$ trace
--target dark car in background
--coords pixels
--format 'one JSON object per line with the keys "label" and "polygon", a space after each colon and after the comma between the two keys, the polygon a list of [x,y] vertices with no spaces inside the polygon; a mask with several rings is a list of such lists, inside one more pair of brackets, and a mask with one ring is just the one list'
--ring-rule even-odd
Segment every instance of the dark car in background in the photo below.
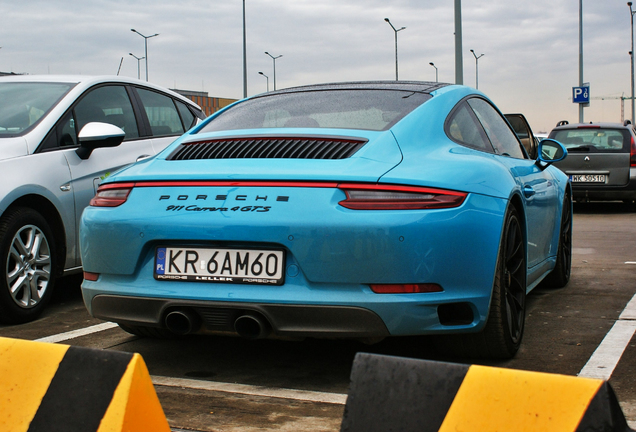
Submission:
{"label": "dark car in background", "polygon": [[635,131],[633,125],[627,121],[623,124],[617,123],[580,123],[570,124],[566,121],[560,121],[548,136],[562,143],[568,149],[568,158],[554,164],[570,177],[572,182],[574,199],[578,201],[606,201],[621,200],[625,202],[633,202],[636,198],[636,150]]}

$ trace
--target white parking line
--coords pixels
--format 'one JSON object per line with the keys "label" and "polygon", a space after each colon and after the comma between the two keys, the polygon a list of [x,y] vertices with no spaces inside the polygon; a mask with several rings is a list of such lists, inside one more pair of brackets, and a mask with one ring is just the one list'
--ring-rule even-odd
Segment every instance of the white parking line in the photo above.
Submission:
{"label": "white parking line", "polygon": [[40,342],[56,343],[72,339],[83,336],[113,328],[118,326],[117,324],[110,322],[106,322],[104,323],[80,329],[54,335],[34,340]]}
{"label": "white parking line", "polygon": [[636,294],[627,305],[612,328],[607,334],[588,361],[577,376],[609,380],[623,353],[633,336],[636,330]]}
{"label": "white parking line", "polygon": [[259,396],[288,399],[303,401],[318,402],[344,405],[348,396],[345,394],[276,388],[219,382],[164,377],[160,376],[151,376],[153,384],[162,386],[175,387],[232,393],[243,394],[253,396]]}
{"label": "white parking line", "polygon": [[[172,387],[177,387],[234,393],[256,396],[272,397],[304,401],[317,402],[336,404],[346,404],[347,394],[297,390],[265,387],[217,382],[175,378],[156,376],[151,376],[154,385],[158,385]],[[57,343],[84,336],[117,327],[117,324],[108,322],[47,337],[34,340],[40,342]]]}
{"label": "white parking line", "polygon": [[[616,322],[577,376],[609,380],[623,353],[636,331],[636,295],[634,295],[621,314]],[[250,395],[337,404],[345,404],[347,395],[343,394],[297,390],[274,388],[198,380],[152,376],[153,383],[157,385],[217,391]],[[38,339],[35,341],[43,342],[56,343],[117,327],[115,323],[108,322],[85,328],[71,331]]]}

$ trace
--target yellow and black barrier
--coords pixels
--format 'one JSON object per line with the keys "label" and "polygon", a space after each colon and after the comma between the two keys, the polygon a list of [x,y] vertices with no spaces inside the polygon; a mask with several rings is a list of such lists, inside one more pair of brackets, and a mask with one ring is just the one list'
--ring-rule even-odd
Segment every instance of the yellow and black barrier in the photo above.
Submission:
{"label": "yellow and black barrier", "polygon": [[170,432],[169,426],[151,381],[146,365],[139,354],[126,353],[4,338],[0,338],[0,432],[122,432],[127,431]]}
{"label": "yellow and black barrier", "polygon": [[410,431],[427,432],[454,432],[509,431],[580,432],[587,431],[608,432],[631,431],[610,385],[602,380],[473,365],[465,365],[358,353],[355,359],[351,375],[351,383],[340,432]]}

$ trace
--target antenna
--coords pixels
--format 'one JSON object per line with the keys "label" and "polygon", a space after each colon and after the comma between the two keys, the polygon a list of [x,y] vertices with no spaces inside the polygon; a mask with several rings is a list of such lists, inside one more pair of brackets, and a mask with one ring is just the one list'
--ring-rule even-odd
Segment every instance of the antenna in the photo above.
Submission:
{"label": "antenna", "polygon": [[117,75],[118,77],[121,69],[121,67],[123,63],[124,57],[121,58],[121,59],[117,73]]}

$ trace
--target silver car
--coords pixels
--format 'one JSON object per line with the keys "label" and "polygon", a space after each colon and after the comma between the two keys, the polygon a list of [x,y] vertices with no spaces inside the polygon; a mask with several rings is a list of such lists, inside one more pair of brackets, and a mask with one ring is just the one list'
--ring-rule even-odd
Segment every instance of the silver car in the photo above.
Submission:
{"label": "silver car", "polygon": [[568,149],[568,158],[554,164],[570,176],[573,188],[573,197],[578,201],[587,201],[594,200],[598,201],[621,200],[629,203],[636,199],[636,148],[634,127],[627,120],[625,124],[615,123],[584,123],[570,124],[566,121],[561,121],[551,132],[549,137],[562,143]]}
{"label": "silver car", "polygon": [[81,270],[78,242],[78,225],[82,211],[89,203],[101,181],[119,168],[154,155],[205,117],[200,108],[188,99],[166,89],[140,81],[118,77],[26,76],[0,77],[0,323],[20,323],[35,319],[42,311],[51,296],[55,278]]}

